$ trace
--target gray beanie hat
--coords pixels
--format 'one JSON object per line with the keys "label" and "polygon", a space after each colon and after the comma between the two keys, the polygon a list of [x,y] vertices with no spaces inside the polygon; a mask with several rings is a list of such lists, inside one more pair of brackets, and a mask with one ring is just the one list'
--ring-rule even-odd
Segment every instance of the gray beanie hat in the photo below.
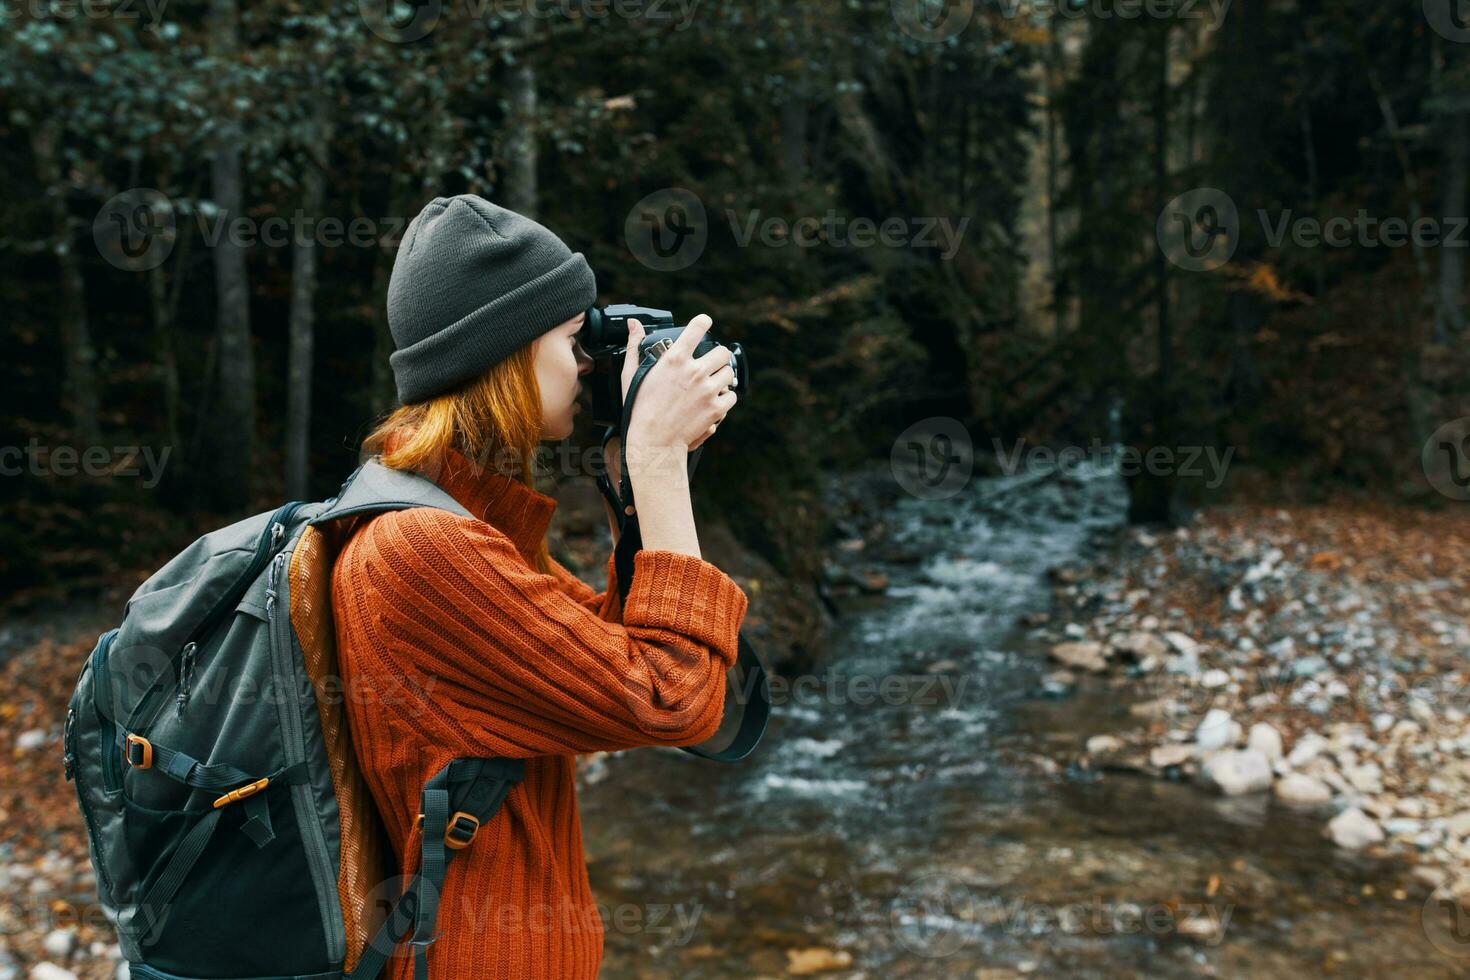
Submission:
{"label": "gray beanie hat", "polygon": [[596,298],[596,280],[582,253],[574,253],[552,232],[533,220],[469,193],[433,199],[409,224],[395,258],[387,294],[388,325],[397,349],[389,356],[400,400],[405,404],[425,400],[478,375],[528,343],[592,305]]}

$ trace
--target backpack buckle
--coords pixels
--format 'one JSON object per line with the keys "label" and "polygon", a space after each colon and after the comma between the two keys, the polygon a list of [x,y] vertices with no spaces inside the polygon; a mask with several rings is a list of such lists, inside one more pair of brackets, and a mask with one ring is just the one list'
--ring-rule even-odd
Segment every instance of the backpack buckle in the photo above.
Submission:
{"label": "backpack buckle", "polygon": [[152,767],[153,757],[153,747],[147,738],[133,733],[127,733],[124,751],[125,757],[130,766],[134,768],[147,769]]}
{"label": "backpack buckle", "polygon": [[[473,841],[480,827],[480,820],[466,811],[457,811],[449,820],[444,836],[444,844],[451,849],[458,850],[469,846]],[[421,831],[424,821],[424,815],[420,812],[416,817],[413,828]]]}
{"label": "backpack buckle", "polygon": [[478,831],[481,822],[476,817],[464,811],[459,811],[454,814],[446,828],[445,837],[445,845],[452,849],[461,849],[468,846],[472,842]]}
{"label": "backpack buckle", "polygon": [[223,806],[254,795],[267,787],[270,782],[269,777],[264,777],[249,784],[231,791],[215,800],[213,804],[214,809]]}

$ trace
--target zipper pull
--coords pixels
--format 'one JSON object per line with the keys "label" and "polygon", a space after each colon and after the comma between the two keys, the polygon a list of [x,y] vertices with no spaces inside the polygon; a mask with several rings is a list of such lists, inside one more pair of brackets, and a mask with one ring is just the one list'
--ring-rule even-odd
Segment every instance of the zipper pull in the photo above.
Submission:
{"label": "zipper pull", "polygon": [[176,698],[177,706],[181,710],[186,706],[190,692],[190,682],[195,662],[197,650],[197,642],[191,641],[185,645],[182,652],[181,679],[180,689]]}
{"label": "zipper pull", "polygon": [[279,546],[280,540],[284,534],[285,528],[283,524],[279,522],[274,522],[270,530],[270,547],[273,552]]}
{"label": "zipper pull", "polygon": [[268,617],[273,617],[277,592],[276,588],[278,580],[279,571],[285,559],[286,555],[277,555],[272,561],[268,570],[267,585],[265,592],[265,603]]}
{"label": "zipper pull", "polygon": [[66,781],[71,781],[74,775],[75,757],[71,751],[71,732],[75,716],[75,709],[69,705],[65,721],[63,741],[64,751],[64,773]]}

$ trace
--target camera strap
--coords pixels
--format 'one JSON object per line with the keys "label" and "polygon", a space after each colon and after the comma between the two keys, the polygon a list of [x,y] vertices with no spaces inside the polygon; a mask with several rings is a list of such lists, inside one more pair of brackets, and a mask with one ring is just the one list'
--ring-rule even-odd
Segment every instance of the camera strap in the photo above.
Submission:
{"label": "camera strap", "polygon": [[[695,746],[678,746],[685,752],[713,761],[736,762],[748,756],[760,742],[766,729],[770,708],[767,674],[760,657],[741,630],[739,634],[737,660],[727,673],[726,705],[730,703],[732,685],[736,702],[744,706],[738,726],[728,745],[721,749],[711,750]],[[624,437],[620,442],[620,493],[614,489],[604,466],[598,466],[597,484],[617,516],[619,536],[614,555],[620,603],[625,602],[633,580],[636,552],[643,548],[626,456],[626,441]],[[629,384],[619,428],[607,427],[602,440],[604,455],[609,440],[618,433],[627,431],[636,394],[644,378],[666,348],[652,346],[646,350]],[[687,470],[690,481],[703,450],[703,445],[688,454]]]}

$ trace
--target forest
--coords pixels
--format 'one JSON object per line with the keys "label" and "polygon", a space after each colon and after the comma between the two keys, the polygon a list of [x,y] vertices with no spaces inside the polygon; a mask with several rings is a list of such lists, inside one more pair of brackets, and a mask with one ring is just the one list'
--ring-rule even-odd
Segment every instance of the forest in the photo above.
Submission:
{"label": "forest", "polygon": [[[1063,786],[1045,797],[1070,833],[1117,770],[1199,779],[1235,796],[1207,753],[1234,745],[1281,764],[1264,781],[1312,778],[1352,820],[1327,833],[1338,846],[1390,862],[1333,872],[1323,933],[1282,936],[1228,855],[1255,847],[1227,816],[1203,814],[1190,854],[1134,878],[1189,874],[1196,897],[1230,896],[1250,952],[1211,962],[1238,976],[1386,968],[1375,937],[1408,936],[1423,975],[1464,961],[1465,941],[1372,903],[1470,895],[1470,768],[1460,768],[1465,656],[1463,544],[1470,543],[1470,371],[1466,302],[1470,161],[1470,23],[1457,0],[321,0],[16,0],[0,5],[0,164],[15,194],[0,203],[0,335],[8,351],[0,443],[3,660],[17,679],[52,664],[59,675],[3,716],[16,733],[49,729],[86,650],[67,625],[116,622],[133,587],[202,532],[290,502],[328,499],[358,464],[361,440],[397,405],[385,305],[402,232],[433,197],[474,193],[550,227],[595,270],[599,300],[712,317],[711,338],[742,345],[751,381],[691,478],[702,538],[749,586],[757,636],[776,673],[792,675],[840,661],[871,601],[896,603],[914,616],[886,642],[897,669],[960,670],[984,649],[1030,650],[1050,674],[1004,676],[1048,706],[1020,714],[1028,758]],[[845,949],[790,917],[763,942],[735,931],[754,903],[702,942],[734,958],[684,962],[685,977],[893,967],[894,944]],[[564,501],[552,551],[593,585],[609,544],[574,496],[600,434],[584,423],[569,441],[547,445],[541,485]],[[1183,943],[1160,952],[1041,951],[1017,931],[994,962],[1020,973],[1196,975]],[[1311,844],[1281,843],[1277,886],[1304,902]],[[647,976],[646,936],[608,933],[614,973]],[[665,792],[679,777],[670,767],[589,801],[611,822],[623,794]],[[1201,802],[1104,800],[1104,812],[1196,814]],[[52,803],[85,867],[71,789],[60,783]],[[631,860],[603,839],[601,891]],[[1165,708],[1127,713],[1124,675]],[[784,810],[791,834],[821,818],[806,798]],[[964,620],[932,590],[995,606]],[[897,840],[899,828],[856,823],[852,840]],[[762,793],[795,792],[783,770],[756,778]],[[1395,844],[1438,869],[1411,880]],[[802,892],[810,869],[787,860],[780,880]],[[1423,742],[1413,765],[1377,758],[1392,748]],[[921,735],[867,721],[873,743]],[[1383,685],[1440,691],[1432,709]],[[1029,900],[1056,905],[1051,880],[1027,883]],[[1290,818],[1259,833],[1297,842]],[[1309,731],[1331,749],[1296,756]],[[1114,731],[1131,716],[1147,746]]]}

